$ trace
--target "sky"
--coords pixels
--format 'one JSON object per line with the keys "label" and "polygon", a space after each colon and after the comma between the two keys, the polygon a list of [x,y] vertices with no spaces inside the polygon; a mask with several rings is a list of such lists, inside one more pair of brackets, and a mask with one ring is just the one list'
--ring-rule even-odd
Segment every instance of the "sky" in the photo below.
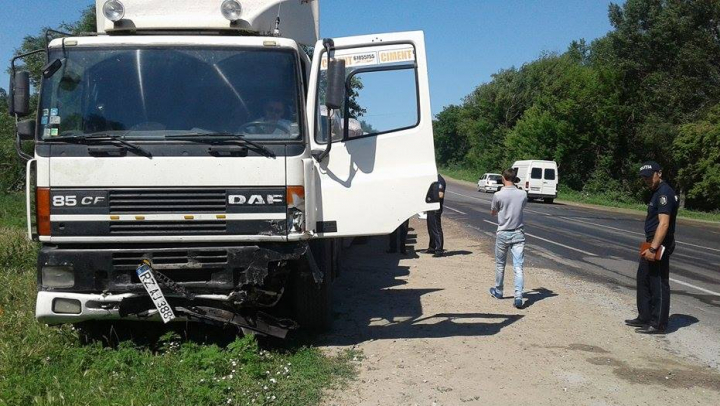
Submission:
{"label": "sky", "polygon": [[[609,0],[321,0],[320,5],[320,29],[322,37],[338,37],[399,31],[421,30],[425,32],[433,114],[439,113],[445,106],[462,103],[463,98],[481,84],[491,80],[491,75],[503,69],[518,67],[537,58],[545,52],[564,52],[573,40],[584,39],[589,42],[604,35],[611,30],[607,15]],[[56,28],[61,22],[76,22],[84,8],[94,2],[85,0],[0,0],[0,66],[8,67],[14,51],[26,35],[36,35],[45,26]],[[0,87],[7,89],[9,78],[4,68],[0,70]]]}

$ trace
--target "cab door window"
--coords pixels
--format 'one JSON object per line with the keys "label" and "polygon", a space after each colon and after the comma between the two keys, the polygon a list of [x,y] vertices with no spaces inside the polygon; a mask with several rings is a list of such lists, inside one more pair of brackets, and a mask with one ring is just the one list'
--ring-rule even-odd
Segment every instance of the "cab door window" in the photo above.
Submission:
{"label": "cab door window", "polygon": [[[337,49],[333,57],[337,59],[341,58],[346,61],[346,97],[342,107],[338,110],[332,112],[332,138],[333,142],[383,134],[416,127],[420,121],[420,115],[414,47],[409,44],[399,44],[356,49],[347,54]],[[319,125],[315,140],[320,143],[325,143],[327,139],[327,112],[324,107],[327,81],[326,70],[322,70],[318,84]],[[323,54],[323,64],[326,65],[326,54]]]}

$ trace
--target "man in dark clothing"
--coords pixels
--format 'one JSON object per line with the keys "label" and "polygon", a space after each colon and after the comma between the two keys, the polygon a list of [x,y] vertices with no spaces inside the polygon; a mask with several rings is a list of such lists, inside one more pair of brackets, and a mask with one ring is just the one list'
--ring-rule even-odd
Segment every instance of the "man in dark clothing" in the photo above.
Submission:
{"label": "man in dark clothing", "polygon": [[[650,247],[642,252],[637,273],[637,298],[638,318],[626,320],[626,324],[636,327],[641,327],[636,332],[647,334],[664,334],[668,324],[670,301],[669,272],[669,259],[675,248],[674,232],[678,207],[678,198],[674,191],[662,178],[662,170],[659,164],[651,161],[643,164],[640,169],[640,175],[646,184],[653,192],[648,208],[645,224],[646,241],[650,243]],[[664,252],[660,260],[655,260],[657,251],[664,248]]]}
{"label": "man in dark clothing", "polygon": [[406,242],[409,226],[409,219],[404,222],[389,235],[389,249],[386,253],[396,253],[398,246],[398,237],[399,239],[400,252],[403,254],[407,254],[406,247]]}
{"label": "man in dark clothing", "polygon": [[429,247],[426,253],[432,253],[434,257],[440,257],[444,255],[444,244],[442,227],[441,222],[441,217],[443,209],[444,200],[444,196],[446,188],[446,183],[443,177],[438,174],[439,201],[440,205],[439,210],[435,211],[427,211],[427,225],[430,242],[429,243]]}

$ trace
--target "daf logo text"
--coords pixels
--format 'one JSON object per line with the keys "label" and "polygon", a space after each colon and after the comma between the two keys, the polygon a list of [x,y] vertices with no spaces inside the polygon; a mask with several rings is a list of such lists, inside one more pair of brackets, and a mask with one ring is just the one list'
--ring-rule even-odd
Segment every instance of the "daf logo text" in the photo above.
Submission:
{"label": "daf logo text", "polygon": [[284,196],[280,194],[269,194],[265,195],[255,194],[247,196],[238,194],[234,194],[232,195],[228,195],[228,204],[233,205],[269,205],[280,204],[284,203]]}

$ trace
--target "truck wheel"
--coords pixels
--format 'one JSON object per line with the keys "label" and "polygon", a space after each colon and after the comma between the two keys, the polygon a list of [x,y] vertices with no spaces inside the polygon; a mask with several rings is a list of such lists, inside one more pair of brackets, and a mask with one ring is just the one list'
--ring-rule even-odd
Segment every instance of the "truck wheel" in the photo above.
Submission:
{"label": "truck wheel", "polygon": [[544,198],[544,203],[552,204],[554,200],[553,198]]}
{"label": "truck wheel", "polygon": [[332,271],[332,245],[330,240],[311,241],[310,248],[317,265],[323,274],[323,280],[321,284],[316,284],[309,266],[293,274],[292,292],[295,320],[303,328],[311,331],[320,332],[328,330],[331,325],[331,309],[332,297],[331,293]]}

